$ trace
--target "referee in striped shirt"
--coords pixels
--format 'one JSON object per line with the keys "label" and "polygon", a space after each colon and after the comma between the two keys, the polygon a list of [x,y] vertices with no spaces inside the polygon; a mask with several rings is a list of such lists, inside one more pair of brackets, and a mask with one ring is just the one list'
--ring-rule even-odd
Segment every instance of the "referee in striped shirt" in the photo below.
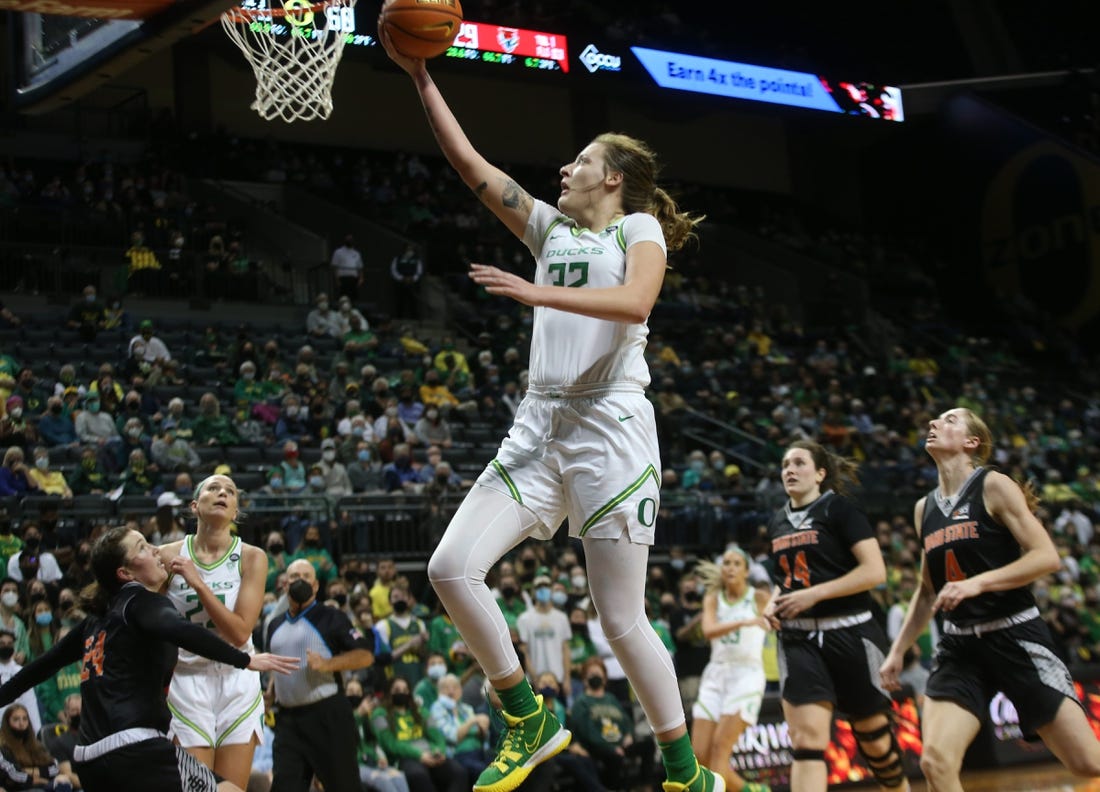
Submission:
{"label": "referee in striped shirt", "polygon": [[373,662],[372,645],[352,623],[343,611],[317,602],[318,583],[315,570],[308,560],[298,559],[287,567],[289,610],[272,620],[267,629],[266,645],[270,651],[302,659],[301,669],[286,675],[277,675],[274,681],[275,698],[278,705],[274,732],[272,792],[308,792],[313,775],[317,776],[327,792],[360,792],[361,788],[356,758],[358,742],[352,708],[344,693],[340,672],[365,668]]}

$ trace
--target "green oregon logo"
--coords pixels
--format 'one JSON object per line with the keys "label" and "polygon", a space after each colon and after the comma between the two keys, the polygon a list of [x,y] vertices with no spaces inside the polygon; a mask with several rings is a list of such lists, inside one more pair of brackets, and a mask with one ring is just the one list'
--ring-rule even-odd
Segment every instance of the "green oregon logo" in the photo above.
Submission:
{"label": "green oregon logo", "polygon": [[292,26],[298,28],[312,25],[314,18],[313,4],[307,0],[285,0],[283,6],[286,13],[286,21]]}
{"label": "green oregon logo", "polygon": [[647,497],[642,499],[639,504],[637,513],[639,522],[646,527],[651,527],[654,523],[657,511],[656,499]]}
{"label": "green oregon logo", "polygon": [[[989,181],[981,208],[981,231],[982,255],[989,282],[1010,294],[1028,294],[1037,278],[1058,278],[1074,285],[1065,288],[1057,306],[1047,305],[1067,327],[1081,327],[1100,314],[1100,180],[1095,162],[1053,141],[1041,141],[1016,152]],[[1036,197],[1039,189],[1054,190],[1066,200]],[[1031,294],[1030,298],[1043,304],[1043,295]]]}

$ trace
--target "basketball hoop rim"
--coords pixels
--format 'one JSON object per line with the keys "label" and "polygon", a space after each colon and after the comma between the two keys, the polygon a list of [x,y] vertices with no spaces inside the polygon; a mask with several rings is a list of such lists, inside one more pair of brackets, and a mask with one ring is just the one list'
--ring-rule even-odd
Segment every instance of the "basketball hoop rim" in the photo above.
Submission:
{"label": "basketball hoop rim", "polygon": [[223,12],[223,19],[235,24],[249,24],[256,21],[264,21],[268,19],[277,18],[281,19],[291,15],[298,15],[310,12],[315,14],[322,13],[324,9],[330,6],[341,7],[347,5],[339,0],[327,0],[326,2],[322,2],[299,6],[292,9],[287,9],[281,5],[276,8],[265,8],[247,9],[237,6]]}

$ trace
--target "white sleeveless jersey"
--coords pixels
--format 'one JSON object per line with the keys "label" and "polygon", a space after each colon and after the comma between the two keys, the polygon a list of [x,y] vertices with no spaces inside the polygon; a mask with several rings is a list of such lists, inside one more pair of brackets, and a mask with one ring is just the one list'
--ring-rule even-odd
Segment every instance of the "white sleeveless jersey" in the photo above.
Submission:
{"label": "white sleeveless jersey", "polygon": [[[727,633],[711,641],[711,650],[710,663],[734,664],[746,667],[763,667],[763,648],[767,630],[759,626],[749,626]],[[718,623],[750,620],[758,616],[755,600],[755,589],[749,587],[742,598],[734,602],[730,602],[723,591],[719,591],[718,596],[716,619]]]}
{"label": "white sleeveless jersey", "polygon": [[[632,383],[642,388],[649,384],[650,376],[644,353],[648,331],[647,325],[609,321],[544,307],[535,307],[528,381],[533,389],[586,391],[615,383]],[[642,213],[630,214],[597,231],[577,227],[576,222],[545,202],[535,200],[523,240],[536,259],[535,284],[585,288],[605,288],[623,285],[625,278],[626,251],[633,244],[644,241],[655,241],[667,253],[662,229],[654,216]]]}
{"label": "white sleeveless jersey", "polygon": [[[243,547],[239,537],[234,536],[229,548],[222,558],[209,565],[204,564],[195,559],[192,546],[194,535],[188,535],[180,547],[180,557],[192,559],[200,573],[205,584],[230,610],[234,610],[241,587],[241,570],[243,562]],[[186,619],[216,631],[215,626],[192,587],[180,575],[173,575],[170,580],[167,594],[177,609]],[[178,663],[194,667],[214,662],[180,648]],[[252,650],[251,636],[239,649],[248,652]]]}

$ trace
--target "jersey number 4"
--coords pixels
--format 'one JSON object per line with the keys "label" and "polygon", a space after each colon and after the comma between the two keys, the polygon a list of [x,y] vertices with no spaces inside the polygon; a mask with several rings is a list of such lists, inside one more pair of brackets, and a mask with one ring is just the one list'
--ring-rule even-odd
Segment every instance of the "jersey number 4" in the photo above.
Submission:
{"label": "jersey number 4", "polygon": [[790,590],[792,586],[792,577],[800,583],[802,587],[807,588],[811,586],[810,577],[810,572],[806,558],[805,551],[800,551],[795,555],[793,573],[791,568],[789,559],[786,554],[779,556],[779,564],[785,576],[782,586],[783,589]]}
{"label": "jersey number 4", "polygon": [[98,677],[103,675],[104,648],[106,632],[102,630],[95,634],[85,639],[83,663],[81,674],[81,682],[87,681],[91,676]]}
{"label": "jersey number 4", "polygon": [[966,574],[960,567],[953,549],[948,549],[945,553],[944,561],[945,565],[945,579],[949,582],[961,581],[967,578]]}

